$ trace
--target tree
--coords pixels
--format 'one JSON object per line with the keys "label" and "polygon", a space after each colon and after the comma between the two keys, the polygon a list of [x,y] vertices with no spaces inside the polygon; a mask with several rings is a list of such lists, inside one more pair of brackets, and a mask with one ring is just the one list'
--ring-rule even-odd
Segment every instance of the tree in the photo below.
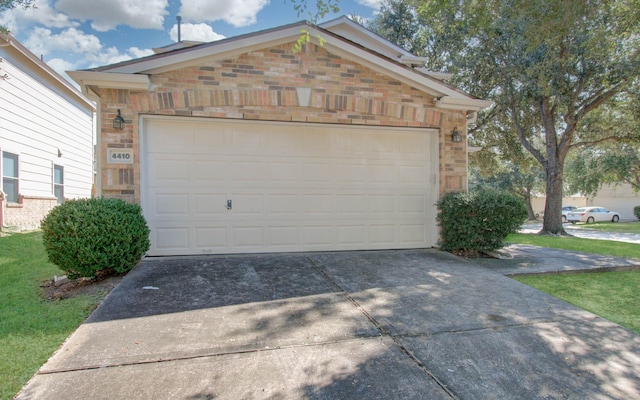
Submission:
{"label": "tree", "polygon": [[371,30],[415,55],[420,56],[425,56],[426,46],[424,42],[424,37],[420,33],[421,28],[417,16],[416,9],[403,0],[388,0],[382,4],[376,18],[367,24],[367,28]]}
{"label": "tree", "polygon": [[[598,143],[594,140],[594,145],[581,150],[579,154],[569,157],[567,163],[567,187],[574,193],[578,192],[587,195],[595,195],[603,184],[614,184],[625,183],[630,185],[636,192],[640,191],[640,143],[636,140]],[[616,96],[595,112],[590,115],[585,123],[590,131],[600,132],[605,131],[617,131],[632,138],[640,133],[640,87],[636,86],[625,93]]]}
{"label": "tree", "polygon": [[476,132],[480,133],[498,117],[500,125],[507,121],[509,129],[503,129],[504,141],[516,140],[541,166],[545,173],[546,200],[542,234],[564,234],[561,215],[564,167],[567,156],[572,149],[622,139],[637,140],[638,133],[608,130],[594,130],[589,127],[590,117],[607,102],[628,90],[640,75],[640,0],[587,0],[583,1],[541,0],[403,0],[415,9],[427,49],[426,54],[438,55],[438,60],[430,60],[428,67],[435,70],[439,67],[454,75],[453,83],[475,95],[495,101],[495,106],[480,118]]}
{"label": "tree", "polygon": [[[13,9],[19,7],[26,9],[34,6],[35,0],[0,0],[0,13],[1,13],[7,10]],[[9,33],[8,29],[4,26],[0,25],[0,33]]]}

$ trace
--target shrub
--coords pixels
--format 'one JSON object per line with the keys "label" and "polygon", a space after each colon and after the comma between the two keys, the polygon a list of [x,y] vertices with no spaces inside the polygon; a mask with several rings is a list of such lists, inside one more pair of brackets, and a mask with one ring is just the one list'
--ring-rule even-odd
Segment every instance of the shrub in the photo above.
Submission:
{"label": "shrub", "polygon": [[119,199],[89,199],[69,200],[54,208],[42,221],[43,241],[50,261],[58,266],[72,278],[94,276],[100,271],[111,269],[121,273],[131,270],[149,248],[149,229],[138,205],[131,204]]}
{"label": "shrub", "polygon": [[516,232],[527,217],[527,211],[523,201],[515,196],[501,192],[486,190],[482,190],[471,193],[448,193],[438,203],[438,219],[441,229],[441,249],[452,252],[457,252],[467,255],[477,255],[481,252],[491,252],[504,246],[504,241],[508,234]]}
{"label": "shrub", "polygon": [[635,206],[633,210],[633,212],[637,219],[640,220],[640,206]]}

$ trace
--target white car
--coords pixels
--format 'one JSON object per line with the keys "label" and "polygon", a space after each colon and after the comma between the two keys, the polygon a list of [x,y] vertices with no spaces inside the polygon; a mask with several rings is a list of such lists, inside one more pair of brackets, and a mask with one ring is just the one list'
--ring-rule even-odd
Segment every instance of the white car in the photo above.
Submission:
{"label": "white car", "polygon": [[619,213],[612,211],[606,209],[602,207],[584,207],[582,208],[578,208],[572,211],[567,213],[567,221],[572,223],[581,222],[591,223],[596,222],[618,222],[620,218]]}

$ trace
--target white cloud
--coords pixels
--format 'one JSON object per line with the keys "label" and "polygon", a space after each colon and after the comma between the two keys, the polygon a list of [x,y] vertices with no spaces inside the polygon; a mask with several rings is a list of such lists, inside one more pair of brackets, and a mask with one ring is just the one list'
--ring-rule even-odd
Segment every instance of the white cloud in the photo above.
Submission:
{"label": "white cloud", "polygon": [[[42,55],[64,53],[68,59],[77,59],[75,63],[53,59],[47,62],[60,73],[59,68],[52,65],[61,65],[66,62],[64,66],[65,70],[92,67],[116,63],[153,54],[152,49],[142,49],[135,47],[130,47],[126,52],[122,53],[115,47],[105,48],[98,38],[94,35],[85,33],[74,28],[70,28],[54,35],[51,30],[37,26],[24,44],[28,49],[38,56]],[[70,52],[79,57],[69,57]]]}
{"label": "white cloud", "polygon": [[134,58],[139,58],[147,56],[154,54],[153,50],[151,49],[141,49],[137,47],[130,47],[126,52]]}
{"label": "white cloud", "polygon": [[380,9],[381,5],[383,1],[381,0],[356,0],[356,2],[364,6],[372,8],[376,10]]}
{"label": "white cloud", "polygon": [[240,27],[250,25],[256,22],[257,13],[269,3],[269,0],[183,0],[180,12],[181,16],[188,20],[197,21],[210,21],[223,20],[236,27]]}
{"label": "white cloud", "polygon": [[15,15],[12,10],[8,11],[3,12],[5,13],[0,13],[0,25],[8,29],[11,34],[15,35],[18,31],[18,23]]}
{"label": "white cloud", "polygon": [[77,84],[70,78],[66,72],[67,71],[73,70],[77,68],[76,65],[65,60],[58,58],[54,58],[49,60],[45,60],[48,65],[58,73],[65,79],[77,87]]}
{"label": "white cloud", "polygon": [[59,0],[54,7],[74,18],[84,21],[90,20],[92,28],[98,31],[107,31],[113,29],[119,25],[128,25],[135,28],[163,29],[164,16],[168,14],[167,8],[168,4],[168,0],[112,0],[108,1],[102,0]]}
{"label": "white cloud", "polygon": [[23,44],[34,53],[38,55],[42,54],[46,55],[58,51],[62,51],[83,54],[90,54],[99,53],[102,47],[100,40],[95,35],[87,34],[74,28],[70,28],[54,35],[51,30],[41,27],[37,27],[32,30],[30,36]]}
{"label": "white cloud", "polygon": [[19,28],[25,25],[38,24],[42,25],[46,27],[57,28],[76,27],[80,25],[77,21],[73,21],[66,15],[57,11],[49,4],[48,0],[36,0],[33,7],[27,8],[19,7],[9,10],[0,15],[0,25],[6,26],[15,35],[19,30]]}
{"label": "white cloud", "polygon": [[[181,24],[181,40],[187,40],[205,42],[209,42],[224,39],[224,36],[213,31],[212,27],[206,23],[194,24],[187,23],[185,24]],[[174,25],[170,32],[170,37],[173,42],[178,41],[177,25]]]}

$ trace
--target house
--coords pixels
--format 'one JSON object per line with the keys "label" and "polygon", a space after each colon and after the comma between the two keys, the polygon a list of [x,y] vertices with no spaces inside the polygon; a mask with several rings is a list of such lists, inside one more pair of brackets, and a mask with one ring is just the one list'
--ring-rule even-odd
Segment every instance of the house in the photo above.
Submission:
{"label": "house", "polygon": [[82,93],[23,46],[11,36],[0,33],[0,154],[2,161],[0,172],[2,179],[0,186],[0,227],[22,230],[39,229],[41,220],[54,207],[65,199],[91,197],[93,178],[94,129],[93,118],[95,107]]}
{"label": "house", "polygon": [[[595,196],[586,196],[578,194],[570,196],[563,197],[563,205],[569,205],[577,207],[590,207],[594,206],[607,208],[607,209],[618,212],[622,221],[628,221],[637,220],[633,212],[634,207],[640,206],[640,198],[630,184],[623,184],[615,185],[605,184],[600,189]],[[531,199],[535,210],[544,210],[546,196],[542,196]]]}
{"label": "house", "polygon": [[[445,83],[446,76],[423,70],[424,59],[418,58],[344,17],[318,26],[302,22],[209,43],[180,43],[158,50],[151,56],[68,74],[82,87],[83,93],[98,104],[98,195],[140,203],[152,233],[150,255],[423,248],[437,244],[436,202],[446,192],[467,190],[466,124],[490,103],[467,94]],[[302,30],[306,30],[309,43],[294,51]]]}

